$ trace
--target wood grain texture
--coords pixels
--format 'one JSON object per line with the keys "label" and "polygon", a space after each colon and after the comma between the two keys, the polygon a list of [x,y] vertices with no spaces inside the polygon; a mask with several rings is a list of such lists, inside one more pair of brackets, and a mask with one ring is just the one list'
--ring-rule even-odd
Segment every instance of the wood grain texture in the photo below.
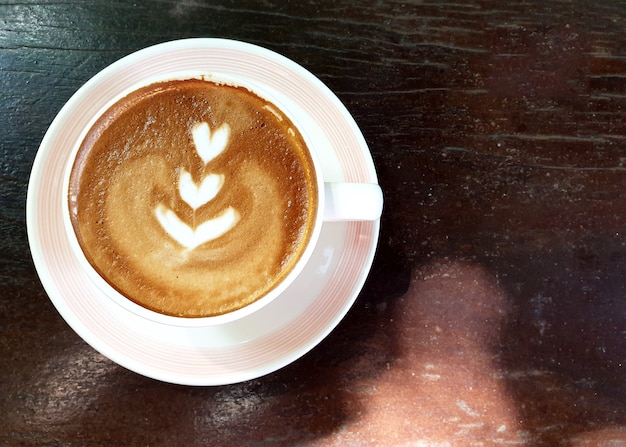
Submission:
{"label": "wood grain texture", "polygon": [[[131,445],[486,446],[490,445],[569,446],[626,445],[626,2],[589,0],[432,2],[422,1],[135,1],[108,2],[0,1],[0,235],[0,445]],[[319,347],[287,368],[257,380],[220,388],[188,388],[160,383],[128,372],[92,350],[61,320],[43,291],[32,265],[25,228],[26,187],[36,150],[50,122],[70,96],[97,71],[132,51],[166,40],[200,36],[238,39],[265,46],[295,60],[322,79],[346,105],[360,126],[372,152],[386,201],[379,252],[364,291],[344,321]]]}

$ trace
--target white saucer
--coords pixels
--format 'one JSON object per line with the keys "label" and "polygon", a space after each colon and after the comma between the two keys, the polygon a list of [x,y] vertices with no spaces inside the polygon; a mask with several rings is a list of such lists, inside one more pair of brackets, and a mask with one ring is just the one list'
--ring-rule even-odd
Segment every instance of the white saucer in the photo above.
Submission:
{"label": "white saucer", "polygon": [[315,77],[299,65],[273,52],[253,45],[222,39],[189,39],[157,45],[127,56],[99,73],[74,94],[54,120],[42,142],[32,169],[27,201],[27,226],[32,255],[43,286],[62,317],[88,343],[104,355],[121,365],[140,374],[167,382],[191,385],[222,385],[256,378],[274,371],[296,360],[318,344],[343,318],[360,292],[372,263],[379,233],[379,222],[355,222],[325,223],[314,254],[303,275],[278,298],[257,312],[240,320],[218,326],[191,328],[169,326],[146,320],[101,297],[101,293],[81,270],[70,247],[63,223],[63,172],[75,142],[91,118],[114,97],[149,76],[196,69],[201,71],[225,73],[243,77],[280,92],[287,102],[297,103],[311,118],[328,144],[328,151],[322,163],[325,181],[377,183],[373,161],[363,137],[355,122],[336,96]]}

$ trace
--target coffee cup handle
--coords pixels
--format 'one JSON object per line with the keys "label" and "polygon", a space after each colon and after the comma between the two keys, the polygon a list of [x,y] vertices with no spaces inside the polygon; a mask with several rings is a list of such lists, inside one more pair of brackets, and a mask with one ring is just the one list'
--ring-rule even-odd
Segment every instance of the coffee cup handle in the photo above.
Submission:
{"label": "coffee cup handle", "polygon": [[377,220],[381,217],[383,205],[383,197],[381,188],[378,184],[362,183],[325,183],[325,200],[324,221],[328,222],[347,221],[372,221]]}

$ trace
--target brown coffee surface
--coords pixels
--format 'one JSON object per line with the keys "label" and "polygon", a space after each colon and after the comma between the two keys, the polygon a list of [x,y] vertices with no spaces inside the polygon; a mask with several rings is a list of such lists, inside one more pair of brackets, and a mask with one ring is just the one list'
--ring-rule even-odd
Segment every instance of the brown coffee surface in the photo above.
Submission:
{"label": "brown coffee surface", "polygon": [[81,144],[71,174],[68,195],[71,221],[86,258],[107,282],[128,298],[145,307],[169,315],[195,317],[219,315],[248,305],[272,290],[293,268],[309,238],[317,210],[317,185],[310,155],[302,138],[291,121],[274,106],[246,89],[202,80],[183,80],[157,83],[133,92],[115,104],[97,120]]}

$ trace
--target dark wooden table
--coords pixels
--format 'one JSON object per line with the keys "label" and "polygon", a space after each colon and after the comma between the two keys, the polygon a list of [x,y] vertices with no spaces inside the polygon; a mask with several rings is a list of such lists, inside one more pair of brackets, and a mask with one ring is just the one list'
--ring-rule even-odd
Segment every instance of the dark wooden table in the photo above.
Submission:
{"label": "dark wooden table", "polygon": [[[378,1],[209,1],[17,2],[0,2],[0,312],[0,446],[233,446],[480,446],[503,445],[556,446],[626,446],[626,15],[624,1],[470,1],[466,2]],[[256,43],[293,59],[321,78],[341,99],[359,123],[371,150],[386,200],[378,253],[367,283],[347,317],[321,344],[295,363],[260,379],[224,387],[190,387],[173,385],[146,378],[116,365],[83,342],[56,312],[39,281],[31,259],[25,225],[25,201],[30,170],[41,139],[58,110],[81,85],[105,66],[142,47],[184,37],[225,37]]]}

